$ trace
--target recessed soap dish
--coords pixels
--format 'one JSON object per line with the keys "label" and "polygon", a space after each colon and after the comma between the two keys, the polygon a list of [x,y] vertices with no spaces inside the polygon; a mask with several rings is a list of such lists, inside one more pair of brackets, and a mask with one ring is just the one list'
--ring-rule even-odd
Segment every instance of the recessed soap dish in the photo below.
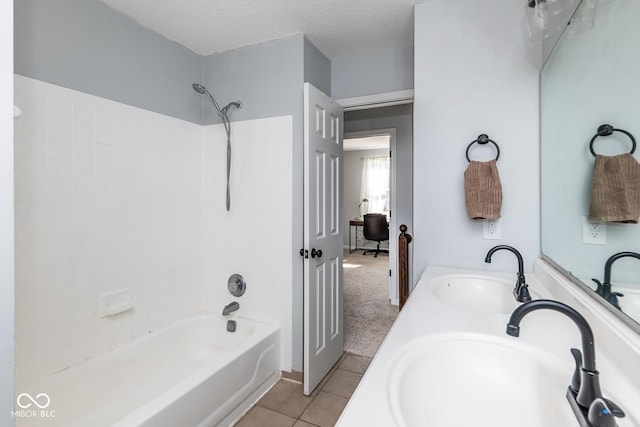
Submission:
{"label": "recessed soap dish", "polygon": [[102,294],[99,298],[100,314],[101,318],[112,316],[132,309],[133,307],[130,290],[127,288],[126,288]]}

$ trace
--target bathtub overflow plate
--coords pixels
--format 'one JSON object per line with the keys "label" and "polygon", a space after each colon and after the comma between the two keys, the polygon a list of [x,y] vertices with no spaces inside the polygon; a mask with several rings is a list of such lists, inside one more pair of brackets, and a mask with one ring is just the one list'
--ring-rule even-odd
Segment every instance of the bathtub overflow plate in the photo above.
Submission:
{"label": "bathtub overflow plate", "polygon": [[246,289],[246,282],[243,276],[239,274],[232,274],[228,280],[228,289],[231,294],[236,297],[240,297],[245,293]]}

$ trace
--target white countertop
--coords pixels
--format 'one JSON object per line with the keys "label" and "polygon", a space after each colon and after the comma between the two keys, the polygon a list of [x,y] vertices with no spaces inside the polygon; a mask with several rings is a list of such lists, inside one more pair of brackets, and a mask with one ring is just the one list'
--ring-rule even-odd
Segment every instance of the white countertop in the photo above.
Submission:
{"label": "white countertop", "polygon": [[[478,313],[470,315],[469,310],[451,305],[437,299],[428,288],[431,280],[447,275],[471,274],[494,277],[507,283],[516,282],[516,274],[491,273],[452,268],[428,267],[425,271],[376,355],[338,422],[337,426],[345,427],[364,426],[399,426],[391,410],[389,394],[391,373],[399,358],[404,354],[403,349],[420,340],[443,333],[474,333],[511,338],[506,335],[506,326],[511,313]],[[604,334],[602,325],[593,325],[600,321],[593,318],[594,307],[589,306],[588,320],[594,330],[597,362],[604,394],[620,405],[627,412],[628,418],[618,420],[619,427],[640,426],[636,421],[640,414],[634,412],[640,411],[640,387],[633,382],[633,378],[626,379],[624,370],[619,367],[615,356],[622,349],[618,348],[615,352],[607,351],[597,344],[601,342],[606,346],[620,346],[619,341],[613,342],[611,336],[603,340],[600,335]],[[569,384],[574,365],[569,352],[570,347],[580,348],[580,337],[576,325],[561,314],[545,310],[545,316],[530,315],[523,324],[519,340],[523,343],[543,349],[559,360],[567,376],[565,384]],[[553,272],[541,271],[542,281],[537,275],[527,274],[527,281],[535,298],[555,299],[567,303],[585,315],[582,297],[578,294],[569,293],[554,282]],[[640,359],[640,338],[631,333],[622,340],[628,348],[622,357]],[[603,323],[608,327],[620,327],[605,312]],[[535,272],[552,267],[538,259]],[[630,369],[638,370],[639,363],[635,363]],[[559,405],[569,405],[564,399]]]}

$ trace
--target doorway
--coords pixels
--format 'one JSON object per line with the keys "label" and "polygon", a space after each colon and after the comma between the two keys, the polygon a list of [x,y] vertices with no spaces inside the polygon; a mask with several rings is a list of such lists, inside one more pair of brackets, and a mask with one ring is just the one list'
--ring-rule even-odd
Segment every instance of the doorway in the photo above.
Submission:
{"label": "doorway", "polygon": [[[398,313],[397,248],[398,228],[402,223],[412,229],[413,108],[412,103],[345,111],[344,126],[344,183],[343,200],[345,248],[344,261],[344,315],[345,351],[369,357],[373,357]],[[389,201],[388,211],[382,207],[365,206],[362,188],[363,171],[365,158],[390,156]],[[376,242],[363,241],[362,227],[354,227],[352,219],[361,218],[364,212],[386,213],[389,220],[389,240],[384,246],[389,248],[389,254],[381,254],[376,258],[370,253],[363,255],[363,249],[376,248]],[[371,144],[371,137],[378,138],[385,136],[388,142],[386,146]]]}

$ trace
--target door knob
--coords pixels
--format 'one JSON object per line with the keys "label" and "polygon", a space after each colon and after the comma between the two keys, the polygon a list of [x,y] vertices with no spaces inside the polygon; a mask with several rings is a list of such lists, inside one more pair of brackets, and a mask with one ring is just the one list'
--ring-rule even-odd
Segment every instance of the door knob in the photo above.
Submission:
{"label": "door knob", "polygon": [[315,258],[317,256],[318,258],[322,257],[322,250],[316,250],[314,247],[311,251],[311,258]]}

